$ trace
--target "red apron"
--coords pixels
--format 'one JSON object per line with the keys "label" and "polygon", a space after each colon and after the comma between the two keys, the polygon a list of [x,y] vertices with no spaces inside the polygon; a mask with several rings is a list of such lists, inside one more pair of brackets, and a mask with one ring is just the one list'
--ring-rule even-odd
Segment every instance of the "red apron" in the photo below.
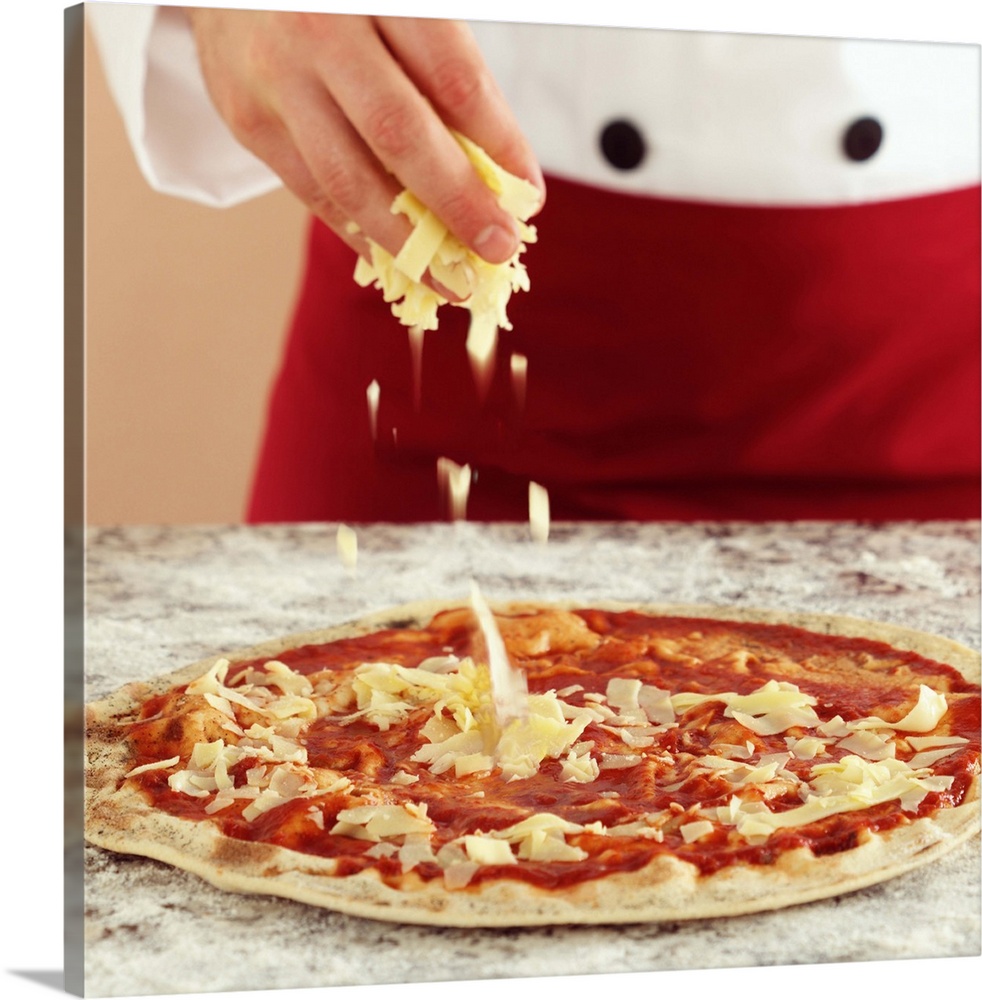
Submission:
{"label": "red apron", "polygon": [[[435,469],[439,456],[470,465],[475,474],[466,515],[473,520],[525,520],[530,479],[548,488],[553,519],[619,519],[978,518],[980,511],[980,192],[977,186],[948,193],[853,206],[802,208],[725,206],[614,193],[553,178],[537,225],[541,239],[525,253],[532,291],[514,295],[508,310],[514,329],[500,334],[495,375],[486,399],[478,398],[464,348],[467,314],[444,306],[438,330],[425,335],[418,406],[409,338],[376,291],[353,283],[354,255],[319,222],[311,228],[308,267],[273,396],[248,513],[249,521],[415,521],[447,518]],[[513,392],[509,358],[514,351],[529,359],[524,407]],[[380,386],[377,432],[373,439],[366,389],[374,379]]]}

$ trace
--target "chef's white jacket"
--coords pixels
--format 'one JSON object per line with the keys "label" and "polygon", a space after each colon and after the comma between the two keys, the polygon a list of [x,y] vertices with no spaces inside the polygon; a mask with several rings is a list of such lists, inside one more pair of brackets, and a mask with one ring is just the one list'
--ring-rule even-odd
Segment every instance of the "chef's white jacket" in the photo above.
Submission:
{"label": "chef's white jacket", "polygon": [[[710,202],[758,205],[834,205],[893,199],[954,189],[978,183],[980,175],[979,48],[970,45],[481,22],[472,25],[487,60],[547,173],[614,190]],[[186,18],[178,8],[123,4],[86,4],[86,13],[102,56],[104,68],[142,172],[154,189],[215,206],[230,205],[275,189],[281,182],[263,163],[239,145],[212,106],[201,75]],[[617,165],[605,156],[602,136],[615,121],[639,155]],[[858,140],[860,153],[849,154],[850,140]]]}

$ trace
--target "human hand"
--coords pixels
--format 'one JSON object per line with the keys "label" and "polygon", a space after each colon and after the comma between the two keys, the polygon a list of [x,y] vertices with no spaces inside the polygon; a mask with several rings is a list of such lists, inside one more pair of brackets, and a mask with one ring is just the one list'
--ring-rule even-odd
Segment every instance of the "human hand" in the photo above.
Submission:
{"label": "human hand", "polygon": [[389,211],[395,195],[408,187],[463,243],[492,264],[508,260],[520,245],[515,219],[500,208],[449,130],[453,129],[473,140],[503,167],[545,189],[537,162],[482,58],[467,26],[443,20],[308,13],[197,8],[188,10],[204,77],[214,104],[238,140],[280,176],[287,188],[355,250],[367,256],[369,239],[396,255],[412,229],[406,218]]}

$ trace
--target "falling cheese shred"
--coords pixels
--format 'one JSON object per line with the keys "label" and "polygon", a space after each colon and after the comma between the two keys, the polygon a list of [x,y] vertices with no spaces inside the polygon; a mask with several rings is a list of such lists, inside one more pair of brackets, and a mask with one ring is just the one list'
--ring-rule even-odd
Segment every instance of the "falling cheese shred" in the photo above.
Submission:
{"label": "falling cheese shred", "polygon": [[446,502],[451,521],[459,521],[465,519],[472,479],[472,471],[470,466],[466,464],[459,464],[446,457],[440,457],[437,461],[437,472],[438,484]]}
{"label": "falling cheese shred", "polygon": [[358,547],[356,531],[344,523],[338,525],[336,536],[336,544],[339,557],[342,563],[350,572],[355,572],[357,565]]}
{"label": "falling cheese shred", "polygon": [[530,534],[533,541],[544,545],[548,540],[550,529],[550,510],[549,495],[546,488],[535,482],[529,482],[529,518]]}
{"label": "falling cheese shred", "polygon": [[528,358],[523,354],[513,352],[510,356],[510,370],[512,387],[517,406],[520,411],[524,408],[527,390],[528,370]]}
{"label": "falling cheese shred", "polygon": [[377,380],[373,379],[366,388],[366,399],[368,407],[371,436],[373,441],[377,439],[378,421],[378,411],[380,399],[380,386]]}

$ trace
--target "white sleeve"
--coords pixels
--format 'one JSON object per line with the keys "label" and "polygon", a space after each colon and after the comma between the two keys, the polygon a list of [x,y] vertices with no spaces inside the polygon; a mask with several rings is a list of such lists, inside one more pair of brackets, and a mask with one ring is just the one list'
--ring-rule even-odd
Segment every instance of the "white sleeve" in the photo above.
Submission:
{"label": "white sleeve", "polygon": [[124,122],[124,126],[143,175],[153,189],[215,207],[226,207],[271,191],[282,184],[277,175],[236,140],[212,104],[201,73],[189,23],[181,8],[127,3],[85,4],[85,13],[102,60],[107,82]]}

